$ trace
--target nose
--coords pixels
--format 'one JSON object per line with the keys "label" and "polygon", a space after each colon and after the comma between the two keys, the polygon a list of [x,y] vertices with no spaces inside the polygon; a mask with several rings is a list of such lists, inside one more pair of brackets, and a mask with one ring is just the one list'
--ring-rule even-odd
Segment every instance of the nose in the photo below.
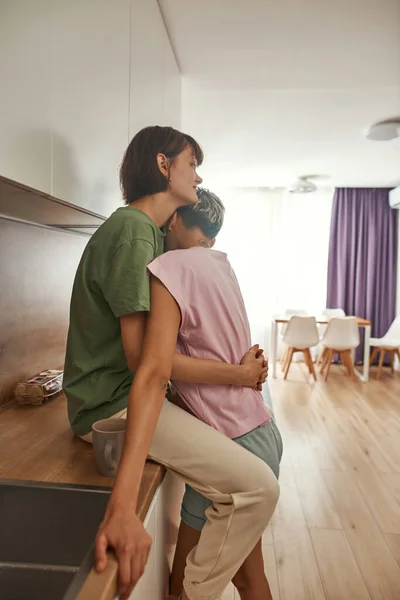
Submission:
{"label": "nose", "polygon": [[197,185],[201,184],[203,180],[202,179],[196,172],[196,177],[195,181],[196,185]]}

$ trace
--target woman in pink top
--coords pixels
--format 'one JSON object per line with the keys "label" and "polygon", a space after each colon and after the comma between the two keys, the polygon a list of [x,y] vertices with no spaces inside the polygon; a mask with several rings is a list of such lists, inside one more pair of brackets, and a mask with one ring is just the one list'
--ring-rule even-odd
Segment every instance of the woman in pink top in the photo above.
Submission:
{"label": "woman in pink top", "polygon": [[[163,284],[175,301],[171,310],[180,313],[180,322],[177,345],[177,352],[195,358],[209,359],[238,364],[250,344],[250,331],[244,303],[236,277],[225,254],[211,249],[223,222],[224,208],[220,200],[213,194],[203,189],[198,189],[199,202],[195,205],[178,209],[167,225],[166,247],[168,251],[147,266],[151,274]],[[278,429],[259,391],[255,389],[230,386],[197,384],[173,380],[173,389],[177,396],[179,405],[257,456],[271,468],[278,479],[282,450],[282,440]],[[182,519],[171,579],[170,600],[177,598],[181,595],[187,554],[197,545],[211,502],[186,484],[181,513]],[[242,600],[266,600],[272,596],[265,576],[261,539],[233,580]]]}

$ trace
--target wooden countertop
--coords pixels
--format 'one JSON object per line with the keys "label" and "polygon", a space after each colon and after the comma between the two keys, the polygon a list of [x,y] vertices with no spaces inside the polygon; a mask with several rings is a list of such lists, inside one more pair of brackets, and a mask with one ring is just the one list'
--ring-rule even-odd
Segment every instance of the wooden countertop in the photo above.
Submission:
{"label": "wooden countertop", "polygon": [[[112,487],[114,478],[103,477],[98,471],[91,445],[72,435],[67,417],[66,398],[62,395],[39,406],[21,406],[11,403],[0,412],[0,478],[27,480]],[[145,467],[138,503],[139,516],[144,519],[155,492],[165,473],[165,468],[148,460]]]}
{"label": "wooden countertop", "polygon": [[[0,410],[0,478],[108,487],[112,488],[113,478],[103,477],[98,471],[91,445],[73,436],[68,422],[65,396],[61,395],[39,406],[21,406],[11,403]],[[165,468],[151,461],[147,461],[142,480],[138,503],[138,514],[143,522],[156,491],[165,474]],[[91,573],[79,598],[91,598],[96,599],[113,597],[110,589],[115,589],[116,565],[111,559],[108,569],[102,576]],[[104,592],[109,588],[109,595],[100,594],[97,590]]]}

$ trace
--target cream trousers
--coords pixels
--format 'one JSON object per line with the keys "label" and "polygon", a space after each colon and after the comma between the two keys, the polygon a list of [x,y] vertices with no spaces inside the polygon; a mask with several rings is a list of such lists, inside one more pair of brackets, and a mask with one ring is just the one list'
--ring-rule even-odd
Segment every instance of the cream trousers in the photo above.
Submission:
{"label": "cream trousers", "polygon": [[[188,556],[185,573],[184,588],[190,600],[219,600],[227,586],[261,537],[275,509],[279,495],[279,485],[271,469],[258,458],[225,436],[166,400],[163,405],[149,453],[149,457],[177,474],[196,490],[212,501],[212,505],[206,510],[207,519],[198,544]],[[114,416],[126,418],[125,410]],[[91,443],[91,434],[81,437]]]}

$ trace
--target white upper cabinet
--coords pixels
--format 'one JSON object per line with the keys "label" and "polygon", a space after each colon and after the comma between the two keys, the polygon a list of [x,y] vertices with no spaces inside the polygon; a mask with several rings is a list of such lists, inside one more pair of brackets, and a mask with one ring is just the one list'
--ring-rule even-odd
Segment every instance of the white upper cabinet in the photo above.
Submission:
{"label": "white upper cabinet", "polygon": [[131,27],[131,59],[130,114],[130,137],[143,127],[150,125],[169,125],[179,128],[181,120],[181,77],[157,3],[144,0],[132,0]]}
{"label": "white upper cabinet", "polygon": [[166,31],[164,28],[164,84],[163,107],[163,124],[170,125],[178,129],[181,127],[181,75]]}
{"label": "white upper cabinet", "polygon": [[51,188],[51,150],[52,142],[50,94],[51,87],[50,44],[52,0],[1,0],[0,11],[0,174],[50,194]]}
{"label": "white upper cabinet", "polygon": [[164,26],[161,15],[156,2],[144,0],[132,0],[131,21],[131,41],[130,94],[130,138],[144,126],[162,124],[164,85]]}
{"label": "white upper cabinet", "polygon": [[124,151],[131,137],[142,127],[155,124],[181,126],[181,78],[156,0],[72,0],[68,2],[57,0],[1,0],[0,17],[0,78],[1,82],[0,107],[0,174],[70,202],[107,216],[121,204],[118,172]]}
{"label": "white upper cabinet", "polygon": [[129,77],[129,28],[130,0],[96,0],[96,2],[73,0],[69,2],[57,2],[53,27],[52,71],[53,141],[53,195],[107,216],[121,204],[118,180],[118,169],[128,137]]}

